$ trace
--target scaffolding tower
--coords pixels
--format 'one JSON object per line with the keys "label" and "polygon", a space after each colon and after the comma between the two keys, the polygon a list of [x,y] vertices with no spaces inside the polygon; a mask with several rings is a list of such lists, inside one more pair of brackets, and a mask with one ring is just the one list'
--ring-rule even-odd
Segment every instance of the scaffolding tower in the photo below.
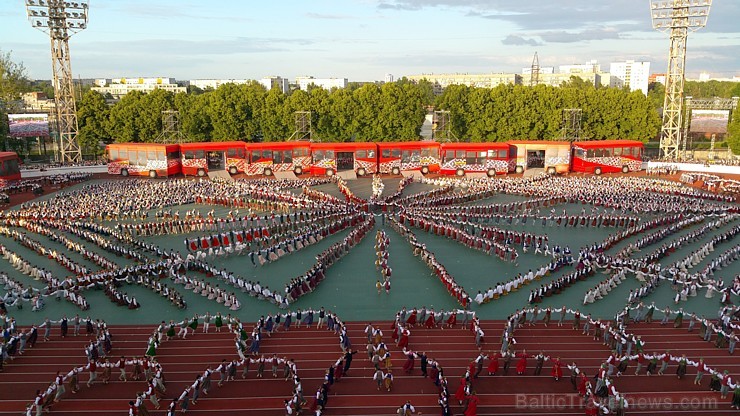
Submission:
{"label": "scaffolding tower", "polygon": [[582,108],[563,109],[562,136],[563,140],[572,141],[579,141],[581,137]]}
{"label": "scaffolding tower", "polygon": [[89,0],[80,0],[76,2],[67,2],[59,0],[25,0],[27,15],[32,26],[48,34],[51,40],[52,76],[52,81],[54,88],[56,118],[60,140],[60,155],[62,163],[78,162],[82,160],[81,149],[77,139],[78,125],[69,47],[69,38],[74,34],[87,28]]}
{"label": "scaffolding tower", "polygon": [[179,111],[175,110],[164,110],[162,113],[162,131],[159,136],[155,140],[156,143],[166,143],[168,144],[175,143],[179,144],[183,142],[183,137],[179,129]]}
{"label": "scaffolding tower", "polygon": [[[716,97],[707,99],[699,99],[688,96],[685,99],[685,111],[686,115],[684,119],[683,128],[683,132],[681,156],[682,159],[688,159],[687,143],[689,138],[690,122],[693,110],[714,110],[718,111],[727,110],[732,115],[735,109],[738,107],[739,97],[725,98]],[[711,145],[713,154],[715,140],[715,135],[712,135]]]}
{"label": "scaffolding tower", "polygon": [[288,140],[289,141],[311,141],[313,137],[312,136],[312,111],[295,111],[294,114],[295,126],[295,130]]}
{"label": "scaffolding tower", "polygon": [[446,110],[434,110],[433,126],[433,140],[441,142],[459,141],[452,131],[452,125],[450,111]]}

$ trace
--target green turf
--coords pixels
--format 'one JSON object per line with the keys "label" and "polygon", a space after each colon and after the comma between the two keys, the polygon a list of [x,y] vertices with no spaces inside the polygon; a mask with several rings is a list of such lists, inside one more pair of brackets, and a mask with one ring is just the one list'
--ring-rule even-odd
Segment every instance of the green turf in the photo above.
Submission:
{"label": "green turf", "polygon": [[[376,229],[384,228],[391,239],[389,264],[393,271],[391,294],[377,293],[375,284],[380,275],[375,266],[375,231],[371,231],[362,242],[329,270],[324,281],[317,290],[299,300],[291,308],[317,308],[322,306],[335,311],[345,320],[389,320],[402,306],[447,309],[459,307],[426,265],[412,253],[411,246],[399,235],[377,217]],[[121,289],[136,297],[143,306],[134,311],[113,305],[101,291],[90,290],[84,293],[91,306],[90,310],[83,313],[67,302],[48,299],[46,309],[33,313],[28,303],[23,310],[9,309],[21,324],[39,323],[46,316],[56,319],[63,314],[70,316],[78,313],[104,319],[110,323],[150,323],[200,314],[207,311],[229,313],[227,308],[176,286],[184,295],[189,307],[185,312],[178,310],[149,290],[131,285]],[[449,239],[412,229],[471,296],[482,290],[547,263],[548,258],[530,253],[520,255],[518,267],[477,251],[469,249]],[[316,254],[348,234],[346,230],[266,266],[253,267],[247,256],[236,256],[213,262],[218,267],[227,269],[248,280],[258,280],[279,291],[287,281],[305,272],[314,263]],[[612,317],[617,310],[624,306],[629,290],[640,286],[633,275],[604,299],[586,307],[582,307],[584,292],[606,276],[597,275],[584,282],[579,282],[560,294],[546,299],[543,305],[557,307],[564,305],[601,317]],[[557,244],[570,246],[575,256],[579,247],[603,240],[614,228],[570,228],[543,226],[530,220],[526,225],[500,223],[498,227],[548,235],[551,247]],[[704,291],[678,306],[673,305],[674,293],[667,283],[645,300],[660,306],[679,307],[702,314],[713,315],[719,306],[719,297],[704,299]],[[520,291],[484,305],[472,307],[483,319],[503,319],[516,309],[525,307],[530,287],[525,287]],[[253,321],[261,315],[280,311],[276,306],[237,292],[243,308],[234,314],[245,320]],[[1,237],[0,242],[30,261],[51,270],[56,276],[63,277],[67,274],[65,269],[47,258],[39,256],[5,237]],[[164,249],[185,252],[183,241],[189,235],[170,235],[146,238]],[[33,238],[63,252],[73,259],[95,270],[99,268],[57,243],[50,242],[39,235],[28,234]],[[41,284],[12,269],[6,261],[0,259],[0,269],[25,284],[41,288]],[[363,178],[349,183],[358,196],[368,198],[372,191],[370,178]],[[664,264],[687,255],[716,234],[708,233],[704,238],[673,254]],[[188,209],[198,208],[203,213],[213,209],[218,217],[228,213],[227,207],[193,206],[177,207],[182,215]],[[499,195],[475,204],[504,203],[523,199],[517,196]],[[718,273],[728,284],[740,271],[740,263]],[[579,204],[563,204],[554,208],[559,215],[564,209],[571,214],[578,214],[585,207]],[[434,187],[430,185],[413,183],[407,188],[403,195],[411,195]],[[385,179],[385,196],[394,193],[398,185],[397,180]],[[326,183],[315,188],[342,197],[335,185]],[[731,247],[731,243],[719,246],[699,267]],[[572,268],[565,269],[536,283],[544,283],[570,272]],[[105,254],[119,265],[130,264],[126,259]],[[637,236],[619,244],[610,254],[641,237]],[[106,253],[89,242],[83,242],[85,246],[101,254]],[[658,245],[645,248],[637,257],[651,253]],[[675,235],[679,236],[702,227],[697,225]],[[80,241],[77,237],[66,234],[69,239]],[[193,277],[204,278],[199,273]]]}

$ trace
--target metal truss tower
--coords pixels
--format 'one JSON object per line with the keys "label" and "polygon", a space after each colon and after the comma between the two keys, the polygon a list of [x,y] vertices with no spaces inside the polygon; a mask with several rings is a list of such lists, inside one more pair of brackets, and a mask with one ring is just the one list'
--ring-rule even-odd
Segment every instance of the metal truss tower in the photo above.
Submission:
{"label": "metal truss tower", "polygon": [[684,102],[683,98],[685,74],[686,50],[688,34],[705,26],[710,12],[712,0],[650,0],[651,16],[653,28],[660,31],[669,33],[671,43],[670,48],[668,68],[666,75],[666,84],[663,111],[663,124],[660,139],[660,153],[663,158],[673,160],[679,158],[679,147],[681,142],[683,107]]}
{"label": "metal truss tower", "polygon": [[581,131],[582,109],[579,108],[563,109],[563,140],[572,141],[579,141],[581,138]]}
{"label": "metal truss tower", "polygon": [[162,131],[159,136],[155,140],[154,142],[170,144],[175,143],[179,144],[183,142],[183,137],[179,129],[179,111],[175,110],[164,110],[162,113]]}
{"label": "metal truss tower", "polygon": [[287,141],[311,141],[313,137],[312,136],[312,111],[294,111],[295,121],[295,130],[291,136]]}
{"label": "metal truss tower", "polygon": [[537,51],[535,52],[532,63],[531,67],[530,78],[530,86],[534,87],[534,86],[538,85],[539,81],[540,68]]}
{"label": "metal truss tower", "polygon": [[449,142],[453,141],[457,142],[458,140],[452,131],[452,124],[450,111],[444,110],[435,110],[433,118],[433,140],[441,142]]}
{"label": "metal truss tower", "polygon": [[25,0],[27,15],[32,26],[48,34],[51,41],[51,52],[53,75],[52,79],[55,97],[55,109],[60,140],[61,158],[62,163],[79,162],[82,158],[81,150],[77,140],[78,126],[69,48],[69,38],[74,34],[85,29],[88,21],[88,0],[81,0],[73,2],[56,0]]}
{"label": "metal truss tower", "polygon": [[[725,110],[729,111],[731,116],[736,108],[738,107],[739,97],[725,98],[721,98],[717,97],[705,99],[699,99],[688,96],[685,99],[685,115],[683,127],[683,135],[681,157],[683,159],[688,159],[687,146],[689,135],[690,123],[692,110]],[[714,147],[715,136],[712,134],[712,151]]]}

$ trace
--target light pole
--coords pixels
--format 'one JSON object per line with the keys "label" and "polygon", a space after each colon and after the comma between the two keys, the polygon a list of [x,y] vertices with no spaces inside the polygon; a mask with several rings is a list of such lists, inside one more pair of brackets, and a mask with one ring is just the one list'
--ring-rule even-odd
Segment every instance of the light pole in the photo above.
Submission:
{"label": "light pole", "polygon": [[673,160],[678,158],[682,135],[683,99],[687,38],[689,33],[698,30],[706,25],[713,0],[649,0],[650,4],[653,29],[669,33],[671,43],[670,47],[668,69],[666,75],[665,95],[663,110],[663,122],[660,140],[660,151],[663,158]]}
{"label": "light pole", "polygon": [[32,27],[40,30],[49,35],[51,43],[51,52],[53,75],[52,79],[55,96],[55,109],[60,140],[61,163],[77,162],[82,160],[81,150],[77,140],[78,126],[69,48],[69,38],[74,34],[87,28],[89,4],[87,0],[73,2],[57,0],[26,0],[27,15]]}

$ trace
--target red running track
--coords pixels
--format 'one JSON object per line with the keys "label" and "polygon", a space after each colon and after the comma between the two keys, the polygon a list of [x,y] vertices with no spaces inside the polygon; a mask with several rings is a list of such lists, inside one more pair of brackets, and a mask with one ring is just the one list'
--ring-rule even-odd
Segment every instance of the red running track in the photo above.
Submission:
{"label": "red running track", "polygon": [[[358,351],[350,372],[331,388],[325,415],[345,415],[349,416],[394,414],[397,407],[409,399],[422,414],[439,414],[436,387],[417,370],[408,376],[400,369],[406,359],[390,340],[390,322],[380,323],[392,352],[395,381],[393,392],[378,392],[372,379],[373,369],[365,351],[364,323],[348,323],[350,338]],[[550,365],[546,363],[541,376],[534,376],[532,361],[525,376],[516,375],[513,364],[509,374],[483,375],[474,381],[474,387],[480,399],[479,415],[543,414],[583,415],[582,401],[572,389],[566,368],[564,378],[555,382],[550,376]],[[731,394],[726,400],[708,389],[708,376],[701,387],[692,383],[695,372],[691,370],[683,380],[677,380],[673,364],[664,376],[633,376],[635,366],[632,362],[625,375],[615,380],[617,390],[625,394],[631,404],[628,414],[659,415],[687,414],[712,416],[738,413],[730,408]],[[54,333],[50,342],[40,343],[7,365],[0,375],[0,415],[20,413],[33,400],[36,389],[43,389],[52,381],[57,370],[66,372],[73,366],[84,365],[83,348],[89,340],[84,336],[61,339]],[[146,403],[152,414],[162,415],[171,398],[177,396],[208,366],[215,368],[221,360],[236,358],[233,336],[225,332],[198,333],[185,340],[177,339],[161,344],[157,357],[164,370],[168,393],[161,399],[162,410],[155,411],[151,403]],[[254,364],[246,379],[238,378],[218,389],[215,374],[212,391],[190,407],[188,414],[207,415],[282,415],[282,402],[291,396],[292,382],[273,378],[267,369],[263,379],[255,378]],[[310,398],[321,383],[326,369],[342,355],[337,336],[329,331],[294,327],[290,332],[279,332],[263,340],[261,351],[267,356],[276,355],[296,360],[306,397]],[[577,331],[567,326],[546,328],[541,324],[516,330],[517,350],[535,354],[541,350],[551,356],[559,356],[564,363],[576,362],[590,377],[609,354],[608,348]],[[452,329],[412,329],[409,349],[425,352],[444,367],[451,395],[470,361],[478,355],[472,333],[459,327]],[[698,333],[654,324],[631,325],[629,331],[642,336],[648,353],[670,350],[675,355],[686,354],[691,360],[703,356],[710,366],[740,375],[740,359],[699,339]],[[113,371],[111,384],[86,387],[87,373],[80,377],[81,392],[73,395],[68,392],[50,411],[55,415],[126,415],[127,402],[146,386],[142,381],[118,382],[118,371]],[[152,326],[112,326],[113,357],[143,355]],[[487,321],[482,324],[488,341],[482,351],[488,354],[499,349],[498,339],[503,329],[502,321]],[[453,413],[461,413],[462,409],[451,396]]]}

